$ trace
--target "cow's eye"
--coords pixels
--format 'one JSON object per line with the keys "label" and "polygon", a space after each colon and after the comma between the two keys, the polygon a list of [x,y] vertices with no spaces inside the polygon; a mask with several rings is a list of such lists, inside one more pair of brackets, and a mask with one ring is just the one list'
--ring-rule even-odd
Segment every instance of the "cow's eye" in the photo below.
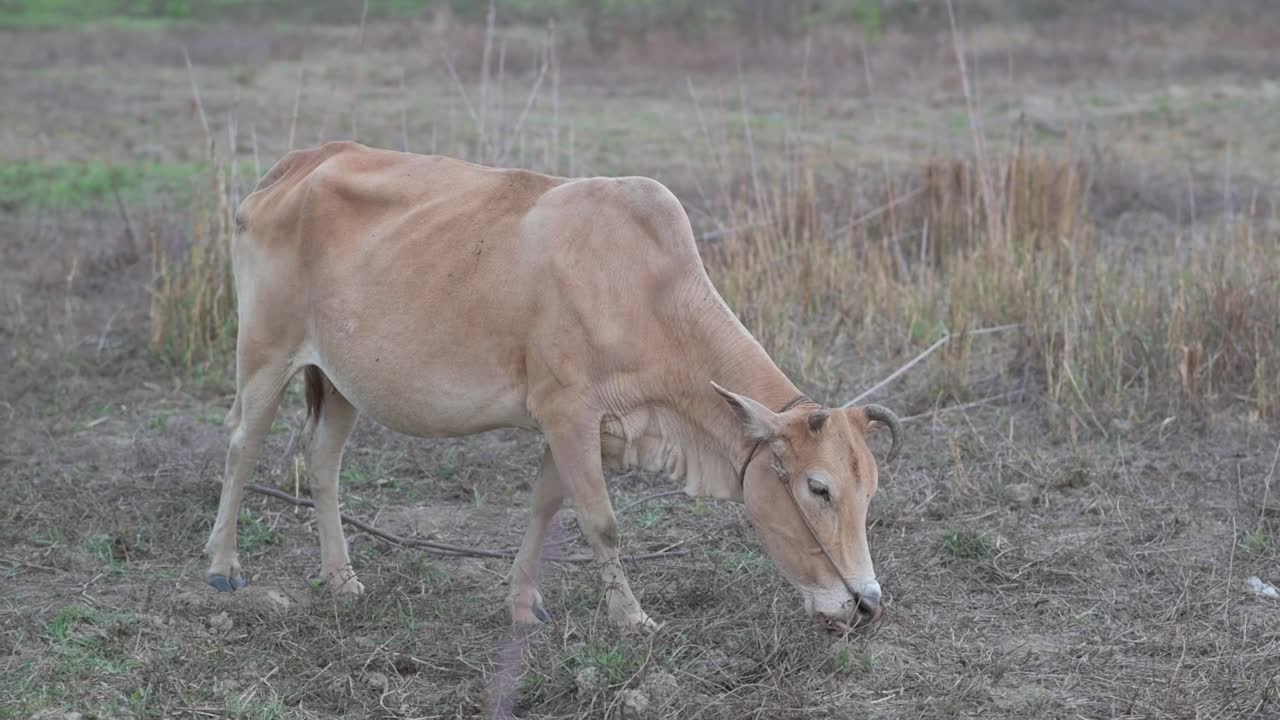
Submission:
{"label": "cow's eye", "polygon": [[816,496],[828,501],[830,500],[830,491],[828,483],[821,479],[814,477],[808,477],[808,486],[811,492]]}

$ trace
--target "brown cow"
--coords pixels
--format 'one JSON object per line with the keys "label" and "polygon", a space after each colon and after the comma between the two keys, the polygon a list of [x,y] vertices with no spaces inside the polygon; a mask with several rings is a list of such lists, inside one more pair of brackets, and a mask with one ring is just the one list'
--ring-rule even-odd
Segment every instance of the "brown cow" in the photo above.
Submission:
{"label": "brown cow", "polygon": [[602,569],[611,620],[623,627],[654,626],[633,595],[619,559],[618,529],[604,480],[605,467],[659,469],[684,484],[686,494],[743,501],[766,550],[802,595],[806,611],[839,628],[879,618],[879,593],[866,540],[866,512],[877,487],[877,464],[865,441],[873,420],[893,429],[892,459],[900,445],[899,423],[884,407],[826,408],[803,397],[721,299],[704,270],[686,213],[671,192],[653,180],[638,177],[569,179],[338,142],[285,155],[240,206],[232,252],[238,306],[237,395],[226,421],[231,432],[219,512],[207,546],[210,584],[223,592],[244,586],[235,543],[240,499],[289,378],[304,369],[311,429],[305,459],[317,513],[322,575],[334,593],[360,593],[340,524],[337,483],[344,446],[360,411],[396,431],[415,436],[460,436],[503,427],[537,428],[548,444],[534,488],[529,527],[511,570],[509,604],[515,623],[548,619],[536,582],[545,529],[567,497]]}

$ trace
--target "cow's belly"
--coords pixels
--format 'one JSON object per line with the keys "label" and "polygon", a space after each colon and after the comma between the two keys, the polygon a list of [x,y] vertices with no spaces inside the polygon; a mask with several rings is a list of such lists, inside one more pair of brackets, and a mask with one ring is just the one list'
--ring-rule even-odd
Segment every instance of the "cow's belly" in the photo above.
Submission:
{"label": "cow's belly", "polygon": [[519,377],[511,365],[500,361],[502,353],[486,353],[483,348],[468,348],[458,345],[428,348],[409,341],[375,343],[354,341],[337,352],[318,347],[316,364],[323,370],[338,391],[362,413],[400,433],[422,437],[462,436],[504,427],[535,427],[527,409],[527,391],[523,377]]}

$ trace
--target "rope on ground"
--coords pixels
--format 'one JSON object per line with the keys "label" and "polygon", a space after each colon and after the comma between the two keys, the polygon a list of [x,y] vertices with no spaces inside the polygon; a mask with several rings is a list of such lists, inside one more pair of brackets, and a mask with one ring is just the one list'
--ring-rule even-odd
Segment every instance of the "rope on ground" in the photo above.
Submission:
{"label": "rope on ground", "polygon": [[[339,515],[343,522],[391,545],[430,551],[448,557],[465,557],[514,559],[516,550],[495,550],[462,546],[415,538],[405,538],[391,533],[343,513]],[[247,484],[247,490],[278,499],[298,506],[314,508],[315,504],[312,500],[301,498],[279,490],[258,484]],[[641,561],[687,555],[690,551],[669,549],[659,552],[621,556],[623,561]],[[552,556],[545,558],[549,561],[577,563],[590,563],[596,561],[591,556],[574,556],[558,557]]]}

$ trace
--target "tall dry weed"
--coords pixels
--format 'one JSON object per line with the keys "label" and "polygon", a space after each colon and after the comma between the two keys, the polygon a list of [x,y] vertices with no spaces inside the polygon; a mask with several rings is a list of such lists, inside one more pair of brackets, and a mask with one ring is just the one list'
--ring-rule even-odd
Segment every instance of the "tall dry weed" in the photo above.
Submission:
{"label": "tall dry weed", "polygon": [[[873,349],[904,356],[949,332],[954,341],[928,363],[931,392],[959,400],[972,397],[974,355],[967,330],[1018,322],[1012,364],[993,370],[1014,378],[1027,371],[1050,401],[1075,408],[1084,421],[1101,426],[1101,417],[1217,403],[1243,403],[1254,415],[1269,416],[1280,410],[1277,350],[1280,346],[1280,236],[1273,206],[1190,229],[1143,247],[1105,233],[1090,218],[1088,203],[1089,170],[1069,150],[1029,152],[1020,142],[1003,155],[987,158],[993,192],[981,192],[980,167],[971,157],[928,161],[903,177],[877,179],[876,206],[834,210],[815,186],[810,168],[771,174],[762,192],[740,193],[732,215],[741,227],[704,251],[713,281],[770,350],[811,382],[831,381],[837,353]],[[801,183],[781,182],[783,176],[807,178]]]}
{"label": "tall dry weed", "polygon": [[232,348],[235,335],[236,304],[230,257],[230,244],[234,228],[234,207],[228,192],[227,168],[214,162],[207,177],[197,185],[192,200],[190,242],[175,246],[161,243],[156,232],[151,235],[152,281],[150,292],[151,349],[165,359],[188,369],[224,355]]}

